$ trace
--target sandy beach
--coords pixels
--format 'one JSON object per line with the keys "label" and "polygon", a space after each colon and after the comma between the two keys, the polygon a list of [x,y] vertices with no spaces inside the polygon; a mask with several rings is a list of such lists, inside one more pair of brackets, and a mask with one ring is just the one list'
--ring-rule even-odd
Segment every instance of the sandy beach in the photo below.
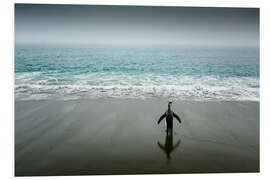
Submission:
{"label": "sandy beach", "polygon": [[172,108],[181,118],[182,124],[174,120],[174,131],[172,135],[166,136],[164,120],[159,126],[156,121],[165,111],[167,107],[167,101],[158,99],[137,100],[133,99],[106,99],[73,100],[43,100],[15,101],[15,176],[58,175],[86,175],[109,174],[147,174],[180,173],[214,173],[237,172],[259,172],[259,102],[205,102],[177,101],[173,103]]}

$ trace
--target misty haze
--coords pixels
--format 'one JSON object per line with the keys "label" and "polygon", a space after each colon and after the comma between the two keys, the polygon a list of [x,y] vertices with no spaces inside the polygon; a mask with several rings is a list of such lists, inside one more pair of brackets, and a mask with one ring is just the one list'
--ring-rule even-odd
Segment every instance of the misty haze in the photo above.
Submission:
{"label": "misty haze", "polygon": [[230,46],[234,45],[239,46],[259,46],[259,13],[258,9],[233,8],[202,8],[180,7],[155,7],[109,6],[92,6],[70,5],[33,5],[15,4],[15,21],[16,27],[15,29],[16,43],[31,44],[31,43],[40,44],[105,44],[161,44],[194,45],[221,45]]}

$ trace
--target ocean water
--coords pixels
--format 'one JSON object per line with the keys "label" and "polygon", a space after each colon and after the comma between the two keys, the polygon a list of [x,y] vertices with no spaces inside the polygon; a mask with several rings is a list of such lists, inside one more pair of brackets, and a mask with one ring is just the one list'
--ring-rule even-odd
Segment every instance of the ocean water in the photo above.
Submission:
{"label": "ocean water", "polygon": [[239,100],[244,101],[259,101],[259,48],[245,47],[187,47],[165,46],[141,47],[143,46],[91,46],[87,47],[19,46],[15,46],[15,99],[54,99],[121,98],[164,98],[170,100],[221,101]]}

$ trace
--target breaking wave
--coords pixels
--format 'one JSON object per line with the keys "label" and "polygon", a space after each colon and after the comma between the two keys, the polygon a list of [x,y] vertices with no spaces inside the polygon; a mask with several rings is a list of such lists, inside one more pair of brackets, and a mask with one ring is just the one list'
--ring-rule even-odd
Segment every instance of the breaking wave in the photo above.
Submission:
{"label": "breaking wave", "polygon": [[[100,85],[89,85],[88,82],[80,80],[73,84],[55,84],[60,80],[55,80],[50,84],[44,80],[39,81],[39,83],[25,84],[21,83],[15,85],[15,98],[23,100],[30,99],[77,99],[108,98],[137,98],[141,99],[150,98],[164,98],[174,100],[214,101],[259,101],[259,79],[250,77],[233,78],[233,77],[224,78],[204,77],[199,78],[189,77],[175,78],[177,77],[159,77],[152,81],[150,77],[141,78],[139,77],[123,77],[124,81],[117,81],[111,77],[111,78],[104,79]],[[96,83],[102,81],[99,79],[94,79]],[[28,77],[32,79],[33,75]],[[17,77],[17,81],[19,81],[19,77]]]}

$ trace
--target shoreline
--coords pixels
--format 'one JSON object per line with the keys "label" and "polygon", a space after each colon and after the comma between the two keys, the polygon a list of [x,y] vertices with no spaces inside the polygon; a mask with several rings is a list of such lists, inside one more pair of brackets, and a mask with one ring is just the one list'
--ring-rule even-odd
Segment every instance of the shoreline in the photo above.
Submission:
{"label": "shoreline", "polygon": [[92,98],[88,97],[86,98],[60,99],[55,98],[53,99],[46,98],[42,99],[23,99],[19,98],[19,99],[14,97],[14,103],[18,102],[37,101],[86,101],[105,100],[103,101],[110,100],[121,100],[126,101],[124,100],[145,101],[149,100],[152,101],[158,101],[167,102],[171,101],[176,102],[190,103],[188,102],[201,103],[219,103],[228,102],[243,103],[247,103],[251,102],[258,103],[260,104],[260,100],[232,100],[218,99],[214,99],[204,100],[206,99],[199,100],[191,99],[193,100],[181,99],[175,99],[168,97],[169,98],[161,97],[148,97],[142,98],[130,97],[94,97]]}

